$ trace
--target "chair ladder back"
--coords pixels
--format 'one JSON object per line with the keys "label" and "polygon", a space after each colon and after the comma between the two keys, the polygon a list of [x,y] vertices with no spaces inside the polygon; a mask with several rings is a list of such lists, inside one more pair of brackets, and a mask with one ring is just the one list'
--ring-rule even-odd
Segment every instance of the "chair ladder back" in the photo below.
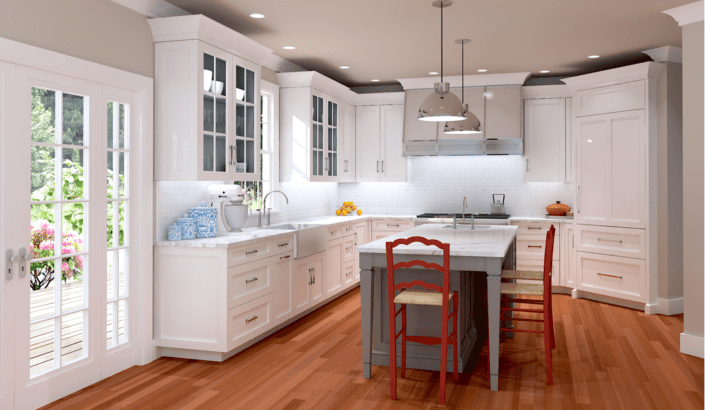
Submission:
{"label": "chair ladder back", "polygon": [[543,277],[544,289],[544,293],[547,295],[551,293],[553,264],[553,254],[555,235],[555,228],[553,224],[547,232],[546,239],[545,247],[544,264],[544,273]]}

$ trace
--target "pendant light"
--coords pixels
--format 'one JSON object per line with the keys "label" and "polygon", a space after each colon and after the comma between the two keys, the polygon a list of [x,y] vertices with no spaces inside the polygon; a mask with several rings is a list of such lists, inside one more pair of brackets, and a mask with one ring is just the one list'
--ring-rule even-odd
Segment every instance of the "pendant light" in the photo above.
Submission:
{"label": "pendant light", "polygon": [[441,82],[434,83],[434,92],[427,97],[423,102],[419,110],[417,118],[423,121],[432,121],[436,122],[449,121],[459,121],[465,119],[463,106],[459,99],[453,94],[449,92],[449,83],[443,81],[443,8],[449,7],[453,1],[434,1],[431,5],[441,9]]}
{"label": "pendant light", "polygon": [[462,50],[461,58],[462,96],[462,103],[466,119],[460,121],[446,122],[444,129],[444,134],[478,134],[482,133],[481,125],[479,119],[473,113],[468,110],[468,105],[464,101],[464,44],[470,43],[470,39],[460,39],[455,41],[456,44],[461,44]]}

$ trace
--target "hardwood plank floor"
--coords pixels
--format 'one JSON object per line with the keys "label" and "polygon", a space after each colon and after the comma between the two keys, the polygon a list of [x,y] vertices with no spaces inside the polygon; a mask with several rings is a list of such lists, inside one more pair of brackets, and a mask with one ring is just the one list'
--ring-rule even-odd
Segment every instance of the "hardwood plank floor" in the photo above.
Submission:
{"label": "hardwood plank floor", "polygon": [[[439,372],[409,370],[405,379],[398,378],[398,401],[389,400],[389,368],[373,366],[371,380],[362,378],[361,350],[360,298],[357,289],[222,363],[168,358],[162,358],[142,367],[134,367],[49,405],[44,409],[276,409],[283,410],[330,409],[437,409]],[[458,382],[448,379],[446,408],[467,409],[703,409],[704,360],[679,353],[679,335],[683,330],[683,316],[646,315],[642,312],[563,295],[554,295],[554,316],[557,347],[553,350],[554,386],[547,386],[542,336],[536,334],[518,333],[500,345],[500,392],[491,392],[485,379],[487,347],[478,348],[473,355],[474,369],[469,373],[461,374]],[[541,324],[523,322],[519,326],[540,328]]]}

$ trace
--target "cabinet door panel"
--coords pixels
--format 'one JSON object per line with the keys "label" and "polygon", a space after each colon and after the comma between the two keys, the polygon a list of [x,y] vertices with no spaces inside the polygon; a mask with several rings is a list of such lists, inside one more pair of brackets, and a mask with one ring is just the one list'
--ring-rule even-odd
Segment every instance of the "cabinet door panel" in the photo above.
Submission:
{"label": "cabinet door panel", "polygon": [[[355,247],[368,243],[370,239],[370,221],[363,221],[355,224],[354,229],[354,234],[353,238]],[[354,252],[354,277],[356,282],[359,282],[360,277],[359,254],[356,252]]]}
{"label": "cabinet door panel", "polygon": [[326,250],[326,264],[325,275],[326,279],[325,282],[327,295],[331,295],[341,290],[342,286],[342,273],[343,251],[343,239],[339,238],[328,242],[328,246]]}
{"label": "cabinet door panel", "polygon": [[291,303],[293,312],[292,315],[296,314],[306,309],[309,304],[310,282],[310,273],[308,264],[309,258],[304,258],[294,261],[292,268],[291,291]]}
{"label": "cabinet door panel", "polygon": [[229,268],[228,271],[228,310],[271,292],[271,260],[268,258],[262,260]]}
{"label": "cabinet door panel", "polygon": [[260,179],[260,141],[261,135],[260,124],[260,86],[259,82],[260,74],[260,66],[233,55],[232,61],[234,76],[234,98],[235,102],[234,109],[233,142],[229,148],[233,150],[232,180],[243,181],[255,181]]}
{"label": "cabinet door panel", "polygon": [[318,303],[324,299],[326,295],[325,288],[326,290],[326,280],[325,271],[326,267],[325,260],[325,252],[320,252],[322,253],[312,256],[310,264],[312,271],[313,282],[311,286],[310,296],[311,302],[314,305]]}
{"label": "cabinet door panel", "polygon": [[437,123],[430,121],[421,121],[417,119],[418,113],[421,105],[428,95],[432,94],[434,90],[408,90],[405,94],[403,133],[403,141],[425,141],[438,139],[437,130]]}
{"label": "cabinet door panel", "polygon": [[402,134],[404,107],[399,105],[387,105],[381,107],[381,134],[382,151],[380,157],[382,161],[381,166],[381,182],[406,182],[407,160],[403,155],[403,149]]}
{"label": "cabinet door panel", "polygon": [[381,135],[380,126],[380,106],[360,106],[356,108],[356,182],[376,182],[380,181],[379,163],[380,161],[380,139]]}
{"label": "cabinet door panel", "polygon": [[343,124],[344,158],[342,165],[342,181],[355,182],[356,162],[356,141],[355,118],[355,107],[348,104],[344,104],[345,108],[345,115]]}
{"label": "cabinet door panel", "polygon": [[521,138],[522,98],[521,86],[497,86],[495,87],[486,87],[485,96],[485,134],[486,138],[495,138],[499,139],[514,138]]}
{"label": "cabinet door panel", "polygon": [[272,281],[273,285],[273,291],[272,312],[274,325],[284,321],[290,316],[293,307],[292,302],[292,272],[291,272],[293,256],[293,252],[287,253],[273,257]]}
{"label": "cabinet door panel", "polygon": [[611,176],[611,163],[610,124],[608,117],[602,116],[598,118],[579,119],[577,125],[578,163],[578,183],[576,187],[578,203],[575,218],[580,223],[603,223],[609,220],[609,206],[608,201],[610,192],[609,187]]}
{"label": "cabinet door panel", "polygon": [[643,177],[645,173],[645,143],[642,143],[642,137],[643,111],[636,111],[614,116],[611,121],[611,187],[611,221],[621,223],[636,223],[645,222],[642,211],[645,203],[645,181]]}
{"label": "cabinet door panel", "polygon": [[524,161],[525,159],[524,174],[526,182],[562,182],[566,180],[566,131],[565,98],[556,98],[552,99],[524,100]]}

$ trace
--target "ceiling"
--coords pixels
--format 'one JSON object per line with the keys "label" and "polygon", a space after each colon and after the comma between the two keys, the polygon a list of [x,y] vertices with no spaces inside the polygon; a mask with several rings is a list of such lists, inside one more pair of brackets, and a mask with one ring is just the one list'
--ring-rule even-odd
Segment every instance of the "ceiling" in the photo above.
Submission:
{"label": "ceiling", "polygon": [[[640,51],[668,45],[681,46],[681,29],[675,20],[661,11],[688,4],[695,0],[455,0],[451,6],[444,9],[444,75],[461,75],[461,48],[453,41],[464,37],[472,40],[465,48],[465,74],[478,74],[477,69],[486,69],[488,73],[531,72],[533,77],[566,76],[648,60]],[[172,4],[192,14],[203,14],[274,50],[275,54],[308,70],[315,70],[348,86],[398,84],[395,80],[401,78],[427,77],[431,71],[440,72],[440,9],[432,7],[430,0],[167,0]],[[248,16],[253,13],[263,13],[266,17],[258,20]],[[601,55],[599,59],[588,59],[588,55]],[[295,46],[294,50],[282,49],[287,46]],[[549,74],[541,74],[540,70],[550,70]],[[338,66],[350,66],[346,71]]]}

